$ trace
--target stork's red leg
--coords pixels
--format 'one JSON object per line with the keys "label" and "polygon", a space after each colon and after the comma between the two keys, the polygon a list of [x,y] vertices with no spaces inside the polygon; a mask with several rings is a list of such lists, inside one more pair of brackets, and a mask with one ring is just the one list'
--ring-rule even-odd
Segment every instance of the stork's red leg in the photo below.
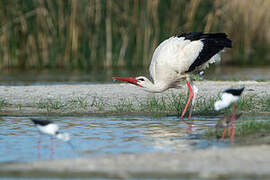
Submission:
{"label": "stork's red leg", "polygon": [[198,90],[196,86],[191,82],[191,84],[190,82],[192,89],[191,87],[193,94],[193,96],[189,111],[188,119],[191,119],[191,117],[194,105],[195,105],[195,100],[197,96]]}
{"label": "stork's red leg", "polygon": [[[192,86],[191,89],[193,93],[193,96],[192,100],[189,110],[188,120],[189,118],[190,120],[192,112],[193,108],[193,102],[194,96],[193,87],[192,89],[193,85],[190,86]],[[192,82],[191,81],[191,83],[192,83]]]}
{"label": "stork's red leg", "polygon": [[187,81],[187,83],[189,90],[190,94],[189,92],[189,97],[184,109],[181,115],[181,120],[183,120],[185,113],[190,103],[190,102],[194,95],[189,81]]}

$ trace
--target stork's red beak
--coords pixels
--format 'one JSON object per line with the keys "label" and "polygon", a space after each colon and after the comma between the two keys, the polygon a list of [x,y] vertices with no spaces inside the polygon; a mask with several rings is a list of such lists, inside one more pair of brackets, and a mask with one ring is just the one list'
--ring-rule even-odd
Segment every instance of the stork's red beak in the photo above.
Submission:
{"label": "stork's red beak", "polygon": [[127,82],[141,87],[142,86],[137,83],[138,81],[136,78],[132,77],[112,77],[112,79],[117,79],[118,80]]}

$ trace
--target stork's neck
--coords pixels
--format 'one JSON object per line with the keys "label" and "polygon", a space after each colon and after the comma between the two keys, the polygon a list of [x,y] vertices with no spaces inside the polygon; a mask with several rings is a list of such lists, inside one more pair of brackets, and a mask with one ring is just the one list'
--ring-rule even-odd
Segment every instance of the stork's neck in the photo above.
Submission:
{"label": "stork's neck", "polygon": [[152,83],[149,79],[149,83],[145,84],[144,85],[142,89],[149,92],[156,93],[162,92],[168,89],[169,88],[167,84],[163,83]]}

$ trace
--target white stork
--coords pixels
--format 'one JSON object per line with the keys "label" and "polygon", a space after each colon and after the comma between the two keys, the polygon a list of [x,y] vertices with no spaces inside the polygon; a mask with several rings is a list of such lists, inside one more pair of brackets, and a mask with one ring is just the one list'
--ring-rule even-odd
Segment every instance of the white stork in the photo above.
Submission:
{"label": "white stork", "polygon": [[198,90],[192,82],[190,77],[191,73],[197,70],[202,70],[206,68],[211,64],[220,61],[220,57],[219,53],[225,48],[232,48],[232,41],[228,39],[226,33],[210,33],[192,32],[190,33],[186,33],[176,36],[174,36],[164,41],[155,49],[151,62],[149,69],[153,82],[146,78],[142,76],[136,77],[112,77],[112,78],[131,83],[140,87],[144,90],[150,92],[157,93],[162,92],[170,88],[178,88],[182,82],[186,81],[189,89],[189,97],[184,109],[181,115],[181,120],[182,120],[189,105],[192,98],[192,101],[189,113],[189,119],[191,116],[192,108],[195,102],[195,98]]}

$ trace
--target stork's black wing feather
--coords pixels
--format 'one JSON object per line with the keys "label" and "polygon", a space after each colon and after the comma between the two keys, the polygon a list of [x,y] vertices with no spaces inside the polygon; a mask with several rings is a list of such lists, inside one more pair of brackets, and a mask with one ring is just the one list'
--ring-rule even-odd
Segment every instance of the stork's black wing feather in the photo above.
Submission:
{"label": "stork's black wing feather", "polygon": [[42,120],[31,118],[29,119],[36,125],[37,125],[45,126],[54,122],[47,120]]}
{"label": "stork's black wing feather", "polygon": [[188,40],[193,41],[199,40],[202,41],[203,45],[203,47],[201,51],[198,56],[186,72],[190,72],[194,70],[197,67],[203,64],[209,60],[215,55],[225,48],[231,48],[232,46],[232,41],[229,39],[228,39],[226,34],[224,33],[207,33],[205,34],[201,32],[192,32],[190,33],[184,33],[177,36],[178,37],[183,37]]}

